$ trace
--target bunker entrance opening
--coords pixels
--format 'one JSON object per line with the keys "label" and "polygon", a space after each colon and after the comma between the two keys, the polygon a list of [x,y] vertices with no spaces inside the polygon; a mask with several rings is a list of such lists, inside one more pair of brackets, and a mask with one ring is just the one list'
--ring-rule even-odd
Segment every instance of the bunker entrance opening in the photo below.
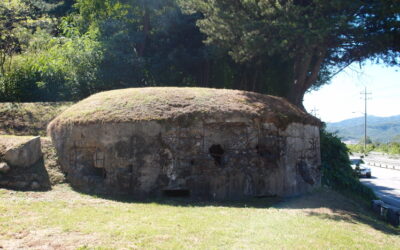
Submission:
{"label": "bunker entrance opening", "polygon": [[224,151],[220,144],[214,144],[209,148],[209,152],[210,154],[213,158],[216,164],[217,165],[221,166],[223,162],[222,162]]}
{"label": "bunker entrance opening", "polygon": [[163,190],[163,196],[168,197],[190,197],[190,190],[186,189],[171,189],[169,190]]}

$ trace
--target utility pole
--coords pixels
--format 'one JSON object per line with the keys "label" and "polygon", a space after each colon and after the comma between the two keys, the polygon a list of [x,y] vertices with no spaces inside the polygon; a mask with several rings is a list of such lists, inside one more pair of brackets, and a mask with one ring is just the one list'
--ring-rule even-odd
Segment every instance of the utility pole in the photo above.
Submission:
{"label": "utility pole", "polygon": [[310,112],[312,115],[318,118],[318,113],[319,109],[317,109],[314,105],[314,107]]}
{"label": "utility pole", "polygon": [[364,125],[364,154],[366,154],[367,142],[367,101],[371,99],[368,96],[372,94],[367,92],[367,88],[365,85],[365,89],[364,92],[361,92],[362,98],[362,100],[363,98],[365,103],[364,120],[365,118]]}

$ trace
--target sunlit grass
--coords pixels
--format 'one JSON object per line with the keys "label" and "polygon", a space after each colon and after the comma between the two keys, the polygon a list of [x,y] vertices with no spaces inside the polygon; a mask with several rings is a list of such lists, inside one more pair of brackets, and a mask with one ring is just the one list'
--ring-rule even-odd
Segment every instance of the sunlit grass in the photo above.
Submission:
{"label": "sunlit grass", "polygon": [[0,240],[12,240],[14,235],[22,231],[59,230],[64,238],[77,233],[94,238],[87,245],[76,241],[74,247],[91,247],[120,248],[126,247],[175,249],[182,248],[212,249],[219,248],[247,248],[252,249],[279,248],[283,249],[296,248],[347,248],[375,248],[400,249],[399,231],[378,220],[356,204],[332,191],[322,190],[317,193],[301,198],[271,204],[272,200],[250,200],[246,202],[234,202],[226,203],[160,199],[142,202],[110,200],[79,194],[63,186],[48,193],[28,193],[0,191],[0,211],[2,215],[0,219]]}

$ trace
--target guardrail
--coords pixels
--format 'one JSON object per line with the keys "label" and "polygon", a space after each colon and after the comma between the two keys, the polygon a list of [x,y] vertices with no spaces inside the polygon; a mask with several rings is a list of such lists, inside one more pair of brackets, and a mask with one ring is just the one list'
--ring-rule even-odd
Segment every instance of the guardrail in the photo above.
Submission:
{"label": "guardrail", "polygon": [[378,167],[389,169],[397,170],[400,171],[400,165],[395,165],[386,163],[382,163],[377,161],[373,161],[366,159],[364,159],[365,163],[368,165]]}
{"label": "guardrail", "polygon": [[372,207],[373,211],[377,214],[383,219],[392,225],[396,227],[398,227],[400,223],[400,208],[395,207],[387,204],[384,202],[380,200],[373,200],[372,203]]}

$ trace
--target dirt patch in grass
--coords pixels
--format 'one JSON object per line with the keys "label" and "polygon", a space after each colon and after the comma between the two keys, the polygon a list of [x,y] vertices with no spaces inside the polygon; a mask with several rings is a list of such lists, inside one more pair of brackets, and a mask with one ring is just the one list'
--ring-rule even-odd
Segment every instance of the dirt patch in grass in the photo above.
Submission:
{"label": "dirt patch in grass", "polygon": [[60,102],[58,103],[0,103],[0,135],[10,134],[13,135],[37,135],[46,136],[46,128],[50,121],[73,104],[68,102]]}
{"label": "dirt patch in grass", "polygon": [[86,235],[82,233],[76,232],[64,232],[60,229],[55,228],[55,229],[32,230],[26,231],[22,231],[15,233],[10,233],[5,235],[6,240],[0,240],[0,249],[20,249],[43,250],[52,250],[56,249],[61,250],[67,250],[81,248],[89,248],[97,245],[100,239],[94,235]]}
{"label": "dirt patch in grass", "polygon": [[293,122],[297,122],[305,124],[320,124],[320,121],[306,113],[282,98],[244,91],[223,89],[196,88],[153,87],[155,88],[137,88],[109,91],[96,94],[88,98],[69,108],[53,121],[50,126],[55,127],[61,124],[69,123],[82,124],[108,122],[128,122],[152,120],[177,120],[181,119],[190,120],[194,117],[200,117],[204,115],[216,113],[222,117],[228,114],[236,114],[245,117],[261,118],[271,122],[278,126],[283,128]]}

